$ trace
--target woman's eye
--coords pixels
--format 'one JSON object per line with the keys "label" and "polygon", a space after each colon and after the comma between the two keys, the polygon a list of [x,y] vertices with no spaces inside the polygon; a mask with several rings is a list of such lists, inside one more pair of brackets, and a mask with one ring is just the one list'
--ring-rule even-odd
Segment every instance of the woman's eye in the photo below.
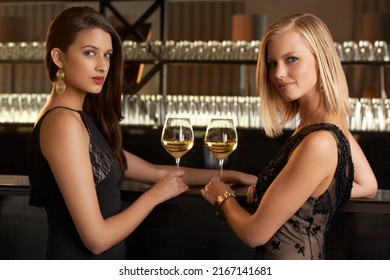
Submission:
{"label": "woman's eye", "polygon": [[275,66],[276,64],[276,62],[272,61],[268,62],[267,63],[267,68],[271,68]]}
{"label": "woman's eye", "polygon": [[107,59],[111,59],[113,55],[112,53],[107,53],[104,55]]}
{"label": "woman's eye", "polygon": [[291,63],[295,62],[295,61],[299,59],[296,57],[291,56],[293,57],[288,57],[287,61]]}
{"label": "woman's eye", "polygon": [[87,56],[91,56],[95,55],[95,52],[90,50],[86,51],[83,53]]}

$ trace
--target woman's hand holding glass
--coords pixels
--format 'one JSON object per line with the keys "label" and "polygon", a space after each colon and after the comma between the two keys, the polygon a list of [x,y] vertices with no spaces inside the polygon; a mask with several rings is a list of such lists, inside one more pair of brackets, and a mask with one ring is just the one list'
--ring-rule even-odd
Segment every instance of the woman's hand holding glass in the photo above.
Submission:
{"label": "woman's hand holding glass", "polygon": [[167,172],[160,180],[156,182],[150,190],[149,190],[155,199],[156,197],[157,203],[161,203],[173,198],[182,193],[188,190],[189,186],[184,182],[183,178],[185,173],[184,169],[176,169],[171,172]]}

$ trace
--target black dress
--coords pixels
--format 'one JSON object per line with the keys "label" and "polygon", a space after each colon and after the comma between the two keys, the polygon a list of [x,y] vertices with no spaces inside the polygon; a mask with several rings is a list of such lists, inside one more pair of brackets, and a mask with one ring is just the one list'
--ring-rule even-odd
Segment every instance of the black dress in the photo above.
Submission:
{"label": "black dress", "polygon": [[[92,254],[84,245],[76,229],[52,172],[48,163],[42,154],[39,142],[41,124],[47,114],[54,109],[59,110],[64,109],[73,110],[65,107],[56,107],[46,112],[39,120],[32,133],[29,156],[29,178],[31,187],[29,204],[34,206],[45,207],[47,215],[48,231],[48,238],[46,254],[47,259],[125,259],[125,242],[123,241],[115,245],[106,251],[98,255]],[[103,217],[106,218],[116,214],[121,211],[121,206],[120,187],[122,176],[119,166],[114,159],[110,147],[91,117],[82,111],[75,111],[80,114],[90,137],[89,153],[93,170],[93,175],[100,208]]]}
{"label": "black dress", "polygon": [[276,156],[264,170],[260,173],[256,188],[256,197],[260,201],[267,189],[286,164],[289,156],[305,137],[312,132],[320,130],[329,130],[336,139],[338,150],[338,162],[334,177],[329,187],[320,197],[316,198],[310,197],[301,207],[276,233],[264,246],[261,246],[256,249],[256,259],[326,259],[326,241],[336,214],[345,207],[347,202],[350,197],[354,175],[354,170],[349,143],[347,139],[339,128],[332,124],[322,123],[304,127],[296,134],[289,139]]}

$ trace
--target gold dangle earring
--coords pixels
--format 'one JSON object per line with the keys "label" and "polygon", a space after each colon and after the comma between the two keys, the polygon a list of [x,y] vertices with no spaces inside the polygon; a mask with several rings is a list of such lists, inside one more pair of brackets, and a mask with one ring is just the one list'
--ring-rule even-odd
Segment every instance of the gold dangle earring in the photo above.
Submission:
{"label": "gold dangle earring", "polygon": [[66,85],[64,81],[65,73],[62,69],[59,69],[56,74],[57,79],[58,79],[55,83],[55,89],[58,95],[59,93],[59,95],[63,94],[66,89]]}

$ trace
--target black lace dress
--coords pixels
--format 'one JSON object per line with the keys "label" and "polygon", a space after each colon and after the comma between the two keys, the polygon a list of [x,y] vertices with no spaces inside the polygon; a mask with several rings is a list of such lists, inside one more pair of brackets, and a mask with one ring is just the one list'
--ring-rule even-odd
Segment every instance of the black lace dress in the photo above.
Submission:
{"label": "black lace dress", "polygon": [[322,123],[308,126],[303,128],[296,134],[290,138],[275,157],[264,170],[260,173],[256,188],[256,197],[260,200],[269,186],[286,164],[289,156],[305,137],[312,132],[320,130],[329,130],[336,139],[338,150],[338,163],[334,177],[327,191],[317,198],[310,197],[302,206],[276,233],[264,246],[261,246],[256,249],[256,259],[326,259],[326,240],[336,213],[344,208],[350,196],[353,182],[354,172],[349,143],[347,139],[339,128],[332,124]]}
{"label": "black lace dress", "polygon": [[[84,245],[79,236],[48,163],[42,154],[39,143],[40,127],[43,120],[51,110],[43,115],[35,127],[32,133],[29,158],[29,176],[31,188],[29,204],[34,206],[45,207],[47,215],[48,231],[48,240],[46,254],[46,259],[125,259],[125,245],[124,241],[117,244],[108,250],[98,255],[93,255]],[[101,212],[104,218],[114,215],[121,211],[121,199],[120,186],[122,178],[121,170],[113,157],[110,147],[91,118],[84,111],[75,111],[79,113],[85,125],[90,137],[90,147],[89,147],[95,185]],[[61,107],[64,109],[72,109]]]}

